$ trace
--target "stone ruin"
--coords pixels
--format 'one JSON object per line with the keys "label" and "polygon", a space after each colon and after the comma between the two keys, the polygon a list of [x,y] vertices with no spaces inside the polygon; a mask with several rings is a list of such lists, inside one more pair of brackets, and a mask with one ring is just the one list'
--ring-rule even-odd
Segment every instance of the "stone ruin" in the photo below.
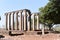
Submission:
{"label": "stone ruin", "polygon": [[[30,10],[26,9],[24,9],[22,10],[14,11],[6,13],[5,12],[6,19],[5,24],[6,22],[6,30],[10,32],[11,33],[13,31],[25,32],[29,32],[37,30],[38,31],[40,30],[39,26],[40,28],[39,23],[39,14],[31,14]],[[37,20],[37,25],[35,27],[35,15]],[[31,24],[31,19],[32,17],[31,16],[33,15],[32,23]],[[44,34],[44,30],[43,33],[41,34]],[[18,16],[18,14],[19,14],[19,15]]]}

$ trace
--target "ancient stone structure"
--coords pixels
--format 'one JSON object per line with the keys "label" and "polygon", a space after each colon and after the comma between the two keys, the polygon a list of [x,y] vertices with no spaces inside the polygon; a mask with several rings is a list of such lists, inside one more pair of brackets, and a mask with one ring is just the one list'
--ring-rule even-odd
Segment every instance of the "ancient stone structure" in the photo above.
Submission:
{"label": "ancient stone structure", "polygon": [[[33,30],[39,30],[39,15],[37,14],[33,14]],[[35,24],[35,17],[37,21],[36,26]]]}
{"label": "ancient stone structure", "polygon": [[[11,12],[5,13],[6,17],[6,30],[11,30],[13,27],[13,30],[21,30],[22,32],[22,29],[26,31],[27,29],[29,32],[31,25],[31,14],[30,10],[26,9],[22,10],[20,10]],[[14,14],[16,14],[16,21],[15,19],[16,23],[14,23],[14,22]],[[19,23],[18,21],[18,14],[20,14],[19,17],[20,15]],[[27,25],[27,15],[28,17],[28,28]],[[24,12],[24,15],[22,15],[22,12]],[[12,24],[11,26],[11,22],[12,20]],[[8,27],[9,24],[9,29]],[[11,17],[11,15],[12,15],[12,16]],[[11,20],[11,18],[12,18],[12,19]],[[19,24],[19,27],[18,25]],[[14,27],[14,25],[15,25],[15,26]]]}
{"label": "ancient stone structure", "polygon": [[[32,21],[33,23],[32,24],[33,26],[31,27],[31,16],[32,15],[31,13],[30,10],[27,9],[19,10],[18,11],[12,11],[12,12],[5,13],[5,16],[6,16],[6,30],[20,30],[20,31],[31,31],[31,30],[34,31],[34,30],[41,30],[39,29],[39,14],[33,14],[33,21]],[[37,25],[35,26],[35,17],[37,19]],[[24,15],[22,13],[24,13]],[[18,19],[19,16],[19,19]],[[15,14],[17,14],[15,15]],[[19,14],[19,15],[18,14]],[[12,15],[12,16],[11,15]],[[15,18],[15,19],[14,18]],[[15,20],[15,21],[14,21]],[[19,20],[19,21],[18,21]]]}

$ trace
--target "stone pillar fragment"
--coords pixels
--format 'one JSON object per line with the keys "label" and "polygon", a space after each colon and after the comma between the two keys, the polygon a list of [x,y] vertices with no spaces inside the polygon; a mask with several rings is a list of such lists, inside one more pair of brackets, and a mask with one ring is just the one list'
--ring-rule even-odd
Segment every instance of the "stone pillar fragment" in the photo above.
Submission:
{"label": "stone pillar fragment", "polygon": [[18,12],[16,12],[16,30],[19,30],[18,23]]}
{"label": "stone pillar fragment", "polygon": [[42,35],[44,35],[44,26],[42,29]]}
{"label": "stone pillar fragment", "polygon": [[11,30],[11,13],[9,13],[9,30]]}
{"label": "stone pillar fragment", "polygon": [[8,13],[5,14],[6,18],[5,22],[6,24],[6,30],[8,30]]}
{"label": "stone pillar fragment", "polygon": [[13,30],[15,30],[14,25],[14,13],[12,13],[12,24]]}
{"label": "stone pillar fragment", "polygon": [[28,32],[30,29],[30,15],[28,13],[28,19],[27,17],[28,21]]}
{"label": "stone pillar fragment", "polygon": [[22,16],[22,32],[24,29],[24,16]]}
{"label": "stone pillar fragment", "polygon": [[39,16],[37,14],[37,30],[39,30]]}
{"label": "stone pillar fragment", "polygon": [[33,32],[35,29],[35,15],[33,13]]}
{"label": "stone pillar fragment", "polygon": [[27,13],[25,9],[24,11],[24,31],[28,30],[27,29]]}
{"label": "stone pillar fragment", "polygon": [[[28,14],[28,31],[32,30],[31,29],[31,14]],[[28,11],[28,13],[29,13],[29,12]]]}
{"label": "stone pillar fragment", "polygon": [[20,19],[19,26],[20,32],[22,29],[22,11],[19,11],[20,15]]}

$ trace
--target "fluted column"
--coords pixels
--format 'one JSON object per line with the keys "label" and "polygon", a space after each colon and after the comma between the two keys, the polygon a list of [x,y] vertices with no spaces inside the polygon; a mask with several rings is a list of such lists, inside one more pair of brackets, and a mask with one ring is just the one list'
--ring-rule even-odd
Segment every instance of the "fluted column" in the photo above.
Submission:
{"label": "fluted column", "polygon": [[28,31],[30,31],[31,27],[31,14],[28,14]]}
{"label": "fluted column", "polygon": [[14,13],[12,13],[12,24],[13,30],[15,30],[14,25]]}
{"label": "fluted column", "polygon": [[5,14],[6,18],[5,22],[6,24],[6,30],[8,30],[8,13]]}
{"label": "fluted column", "polygon": [[20,19],[19,26],[20,32],[22,29],[22,11],[19,11],[20,15]]}
{"label": "fluted column", "polygon": [[28,13],[28,32],[30,29],[30,15]]}
{"label": "fluted column", "polygon": [[24,29],[24,16],[22,16],[22,32]]}
{"label": "fluted column", "polygon": [[25,9],[24,11],[24,31],[28,30],[27,29],[27,13]]}
{"label": "fluted column", "polygon": [[11,13],[9,13],[9,30],[11,30]]}
{"label": "fluted column", "polygon": [[37,30],[39,30],[39,16],[37,14]]}
{"label": "fluted column", "polygon": [[18,23],[18,12],[16,12],[16,30],[19,30]]}
{"label": "fluted column", "polygon": [[35,29],[35,15],[33,13],[33,32]]}

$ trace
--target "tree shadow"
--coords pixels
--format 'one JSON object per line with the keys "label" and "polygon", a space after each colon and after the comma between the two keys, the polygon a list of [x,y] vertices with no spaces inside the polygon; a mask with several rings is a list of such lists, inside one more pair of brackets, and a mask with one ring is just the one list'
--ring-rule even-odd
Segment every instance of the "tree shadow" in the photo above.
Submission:
{"label": "tree shadow", "polygon": [[25,35],[23,33],[21,34],[10,34],[10,36],[14,36]]}
{"label": "tree shadow", "polygon": [[[42,32],[37,32],[38,35],[42,35]],[[50,32],[44,32],[44,34],[48,34]]]}
{"label": "tree shadow", "polygon": [[9,35],[12,36],[24,35],[24,33],[18,34],[12,34],[10,30]]}
{"label": "tree shadow", "polygon": [[56,31],[54,31],[50,33],[59,34],[60,34],[60,32]]}
{"label": "tree shadow", "polygon": [[0,35],[0,38],[4,38],[6,36]]}

